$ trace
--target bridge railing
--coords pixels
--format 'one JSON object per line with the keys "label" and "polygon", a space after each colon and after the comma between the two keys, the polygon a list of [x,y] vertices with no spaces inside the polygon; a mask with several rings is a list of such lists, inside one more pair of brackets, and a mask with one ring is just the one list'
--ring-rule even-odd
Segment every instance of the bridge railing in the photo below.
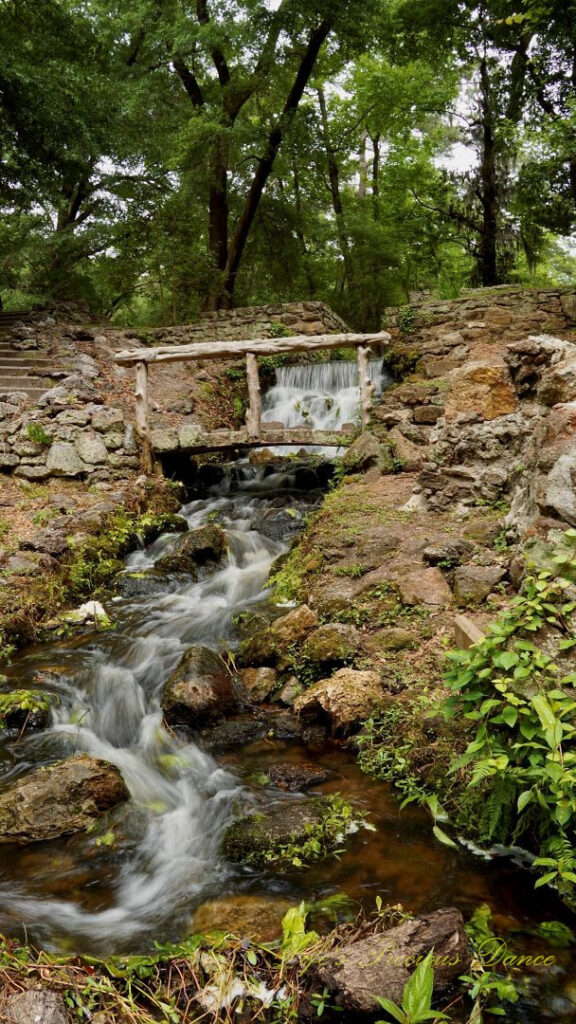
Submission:
{"label": "bridge railing", "polygon": [[336,334],[312,336],[299,335],[290,337],[199,343],[188,345],[174,345],[121,351],[114,357],[117,364],[136,367],[135,395],[136,427],[140,442],[143,470],[150,473],[153,463],[149,406],[149,366],[170,362],[245,358],[249,400],[246,416],[247,436],[252,444],[262,437],[261,413],[262,406],[258,364],[258,357],[287,353],[306,352],[318,349],[355,348],[357,353],[362,431],[368,425],[374,386],[369,374],[369,362],[372,346],[386,346],[391,339],[387,331],[375,334]]}

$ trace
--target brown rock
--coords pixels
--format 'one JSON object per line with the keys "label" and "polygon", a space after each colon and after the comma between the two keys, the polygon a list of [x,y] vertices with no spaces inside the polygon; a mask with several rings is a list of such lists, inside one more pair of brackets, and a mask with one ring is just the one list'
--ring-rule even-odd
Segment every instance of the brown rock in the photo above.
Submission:
{"label": "brown rock", "polygon": [[404,988],[420,958],[424,958],[433,948],[436,959],[434,966],[434,989],[439,992],[451,985],[458,977],[467,972],[471,961],[462,913],[454,908],[448,908],[417,917],[385,932],[343,946],[324,956],[316,972],[320,984],[326,985],[335,996],[335,1001],[349,1011],[372,1013],[378,1009],[377,996],[385,997],[401,1005]]}
{"label": "brown rock", "polygon": [[249,895],[238,895],[214,900],[204,904],[195,911],[188,929],[190,934],[214,931],[221,931],[262,943],[272,941],[282,936],[282,918],[293,905],[293,901],[276,897]]}
{"label": "brown rock", "polygon": [[407,472],[414,472],[421,469],[425,458],[425,451],[404,436],[398,427],[393,427],[390,431],[388,436],[394,447],[396,457],[402,464],[403,469]]}
{"label": "brown rock", "polygon": [[398,581],[397,585],[402,603],[409,605],[423,604],[441,606],[450,604],[452,597],[452,592],[441,571],[437,568],[427,568],[409,574]]}
{"label": "brown rock", "polygon": [[517,400],[508,369],[502,365],[491,365],[487,363],[472,363],[453,373],[450,379],[450,387],[446,397],[444,413],[446,420],[450,420],[463,413],[476,413],[485,420],[489,420],[512,413],[517,409]]}
{"label": "brown rock", "polygon": [[127,800],[129,795],[118,769],[105,761],[85,756],[79,756],[38,769],[10,784],[0,792],[0,843],[16,843],[23,844],[57,838],[84,830],[109,809]]}
{"label": "brown rock", "polygon": [[432,425],[436,423],[438,419],[442,417],[444,413],[444,411],[442,407],[435,405],[427,405],[414,408],[413,416],[415,424],[421,424]]}
{"label": "brown rock", "polygon": [[276,764],[268,769],[268,775],[271,781],[277,788],[289,791],[295,791],[305,789],[320,784],[328,779],[329,774],[326,770],[314,765],[305,763],[294,764],[289,762]]}
{"label": "brown rock", "polygon": [[485,634],[468,616],[462,615],[457,615],[454,620],[455,644],[456,648],[465,650],[484,639]]}
{"label": "brown rock", "polygon": [[277,619],[271,624],[270,631],[279,642],[286,643],[302,639],[313,628],[318,625],[318,615],[306,605],[302,605]]}
{"label": "brown rock", "polygon": [[378,674],[372,671],[359,671],[343,667],[331,677],[320,681],[295,700],[294,710],[303,717],[329,717],[333,732],[349,732],[360,727],[363,722],[377,710],[383,698],[383,692]]}
{"label": "brown rock", "polygon": [[454,596],[456,603],[460,605],[475,604],[482,602],[493,590],[496,585],[504,578],[506,571],[502,566],[496,565],[489,566],[473,565],[466,565],[456,569],[454,576]]}
{"label": "brown rock", "polygon": [[277,671],[273,668],[263,666],[256,668],[245,668],[240,670],[239,674],[242,686],[249,700],[256,703],[265,701],[276,686],[277,680]]}

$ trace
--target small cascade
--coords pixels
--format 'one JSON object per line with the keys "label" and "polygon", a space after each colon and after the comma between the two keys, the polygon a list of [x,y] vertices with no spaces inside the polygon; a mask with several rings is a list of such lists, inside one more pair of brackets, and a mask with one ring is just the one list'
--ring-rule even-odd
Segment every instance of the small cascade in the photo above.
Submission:
{"label": "small cascade", "polygon": [[[275,385],[266,393],[263,400],[262,422],[281,422],[287,428],[306,426],[320,430],[340,430],[345,423],[358,423],[360,410],[360,403],[357,362],[353,361],[336,361],[324,363],[311,363],[277,368]],[[382,359],[374,359],[369,362],[369,373],[376,389],[376,397],[392,381],[384,371]]]}

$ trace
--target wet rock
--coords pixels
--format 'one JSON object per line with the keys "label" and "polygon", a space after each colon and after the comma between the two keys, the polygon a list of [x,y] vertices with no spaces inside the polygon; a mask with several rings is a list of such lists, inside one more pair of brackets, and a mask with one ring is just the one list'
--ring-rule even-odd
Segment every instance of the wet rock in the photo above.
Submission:
{"label": "wet rock", "polygon": [[115,587],[119,594],[127,598],[144,598],[160,592],[169,592],[171,586],[177,587],[180,582],[185,582],[186,576],[172,578],[167,580],[166,575],[158,571],[153,569],[140,572],[121,572],[116,579]]}
{"label": "wet rock", "polygon": [[189,934],[221,931],[260,943],[269,942],[281,937],[282,933],[282,918],[293,905],[293,901],[277,897],[261,896],[248,894],[221,898],[204,904],[196,910],[188,927]]}
{"label": "wet rock", "polygon": [[276,540],[280,540],[294,536],[299,533],[302,528],[303,522],[302,514],[296,509],[290,508],[288,509],[273,509],[267,512],[264,516],[253,521],[252,528],[256,530],[261,534],[269,539]]}
{"label": "wet rock", "polygon": [[318,718],[322,721],[328,719],[333,733],[348,733],[358,729],[365,720],[377,711],[383,700],[384,695],[378,673],[371,671],[359,671],[348,668],[341,668],[329,678],[321,680],[306,691],[294,701],[294,710],[304,718]]}
{"label": "wet rock", "polygon": [[36,691],[14,691],[13,693],[1,696],[2,708],[0,712],[0,724],[4,726],[9,730],[14,730],[19,733],[26,732],[40,731],[46,728],[50,719],[50,712],[47,694]]}
{"label": "wet rock", "polygon": [[306,763],[295,764],[290,762],[276,764],[270,767],[267,773],[272,783],[277,788],[289,791],[296,791],[312,787],[320,784],[329,778],[329,772],[317,766]]}
{"label": "wet rock", "polygon": [[275,669],[263,666],[262,667],[241,669],[239,673],[242,689],[249,701],[258,703],[266,700],[277,685],[277,673]]}
{"label": "wet rock", "polygon": [[70,1024],[70,1018],[62,995],[49,990],[34,989],[9,995],[3,1007],[3,1020],[10,1024]]}
{"label": "wet rock", "polygon": [[338,623],[329,623],[319,627],[309,634],[302,648],[301,654],[309,662],[320,665],[333,665],[344,664],[353,660],[361,648],[361,635],[354,626]]}
{"label": "wet rock", "polygon": [[378,1009],[377,996],[385,997],[401,1005],[404,988],[420,958],[424,958],[433,948],[435,957],[434,974],[434,990],[439,993],[446,989],[468,970],[471,960],[462,914],[456,908],[448,908],[415,918],[385,932],[341,946],[332,953],[324,955],[315,973],[321,985],[326,985],[334,995],[336,1002],[349,1012],[373,1013]]}
{"label": "wet rock", "polygon": [[198,737],[206,749],[214,753],[219,753],[237,749],[262,739],[269,730],[269,725],[264,717],[258,718],[243,716],[239,716],[220,721],[214,725],[203,729],[198,733]]}
{"label": "wet rock", "polygon": [[456,569],[454,576],[454,598],[456,603],[463,606],[480,603],[492,592],[494,588],[506,576],[506,571],[502,566],[496,565],[489,566],[471,565],[466,565]]}
{"label": "wet rock", "polygon": [[431,545],[425,548],[423,552],[423,559],[430,565],[434,566],[441,565],[442,568],[451,568],[458,565],[471,554],[474,548],[473,544],[463,539],[457,539],[453,540],[448,540]]}
{"label": "wet rock", "polygon": [[170,726],[183,726],[194,730],[221,718],[233,710],[236,704],[232,675],[220,656],[215,652],[203,647],[194,646],[185,654],[165,685],[161,699],[161,705],[166,723]]}
{"label": "wet rock", "polygon": [[305,802],[286,802],[263,813],[247,815],[236,820],[225,831],[221,845],[222,854],[232,862],[267,863],[266,854],[287,846],[300,844],[310,838],[310,830],[320,825],[323,819],[323,810],[327,806],[322,799]]}
{"label": "wet rock", "polygon": [[348,472],[364,472],[370,468],[379,465],[382,455],[381,446],[374,434],[366,430],[353,442],[344,455],[341,463]]}
{"label": "wet rock", "polygon": [[78,454],[74,445],[64,442],[54,442],[50,447],[47,458],[46,467],[49,474],[54,476],[75,477],[87,471],[88,467],[83,463]]}
{"label": "wet rock", "polygon": [[452,597],[452,592],[440,569],[433,567],[411,573],[399,580],[397,584],[402,604],[412,605],[423,604],[437,606],[445,606],[451,603]]}
{"label": "wet rock", "polygon": [[118,769],[105,761],[85,756],[79,756],[37,770],[9,785],[0,792],[0,843],[13,843],[24,844],[52,839],[84,830],[108,810],[127,800],[129,795]]}
{"label": "wet rock", "polygon": [[165,572],[181,572],[195,574],[198,567],[210,563],[217,563],[221,561],[227,550],[225,534],[221,528],[213,524],[206,524],[184,534],[178,542],[172,554],[162,557],[156,564],[156,568]]}

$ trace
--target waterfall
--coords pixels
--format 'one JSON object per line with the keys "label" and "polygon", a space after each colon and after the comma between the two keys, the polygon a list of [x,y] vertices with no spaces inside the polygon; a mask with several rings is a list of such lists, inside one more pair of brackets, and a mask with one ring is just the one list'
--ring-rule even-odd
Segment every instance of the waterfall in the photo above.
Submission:
{"label": "waterfall", "polygon": [[[262,422],[280,422],[287,428],[306,426],[320,430],[340,430],[345,423],[359,423],[360,401],[357,363],[353,361],[335,361],[326,363],[310,363],[302,365],[284,366],[277,369],[275,385],[266,393],[263,400]],[[376,396],[390,383],[390,379],[384,372],[382,359],[376,359],[369,362],[369,374],[376,387]]]}

